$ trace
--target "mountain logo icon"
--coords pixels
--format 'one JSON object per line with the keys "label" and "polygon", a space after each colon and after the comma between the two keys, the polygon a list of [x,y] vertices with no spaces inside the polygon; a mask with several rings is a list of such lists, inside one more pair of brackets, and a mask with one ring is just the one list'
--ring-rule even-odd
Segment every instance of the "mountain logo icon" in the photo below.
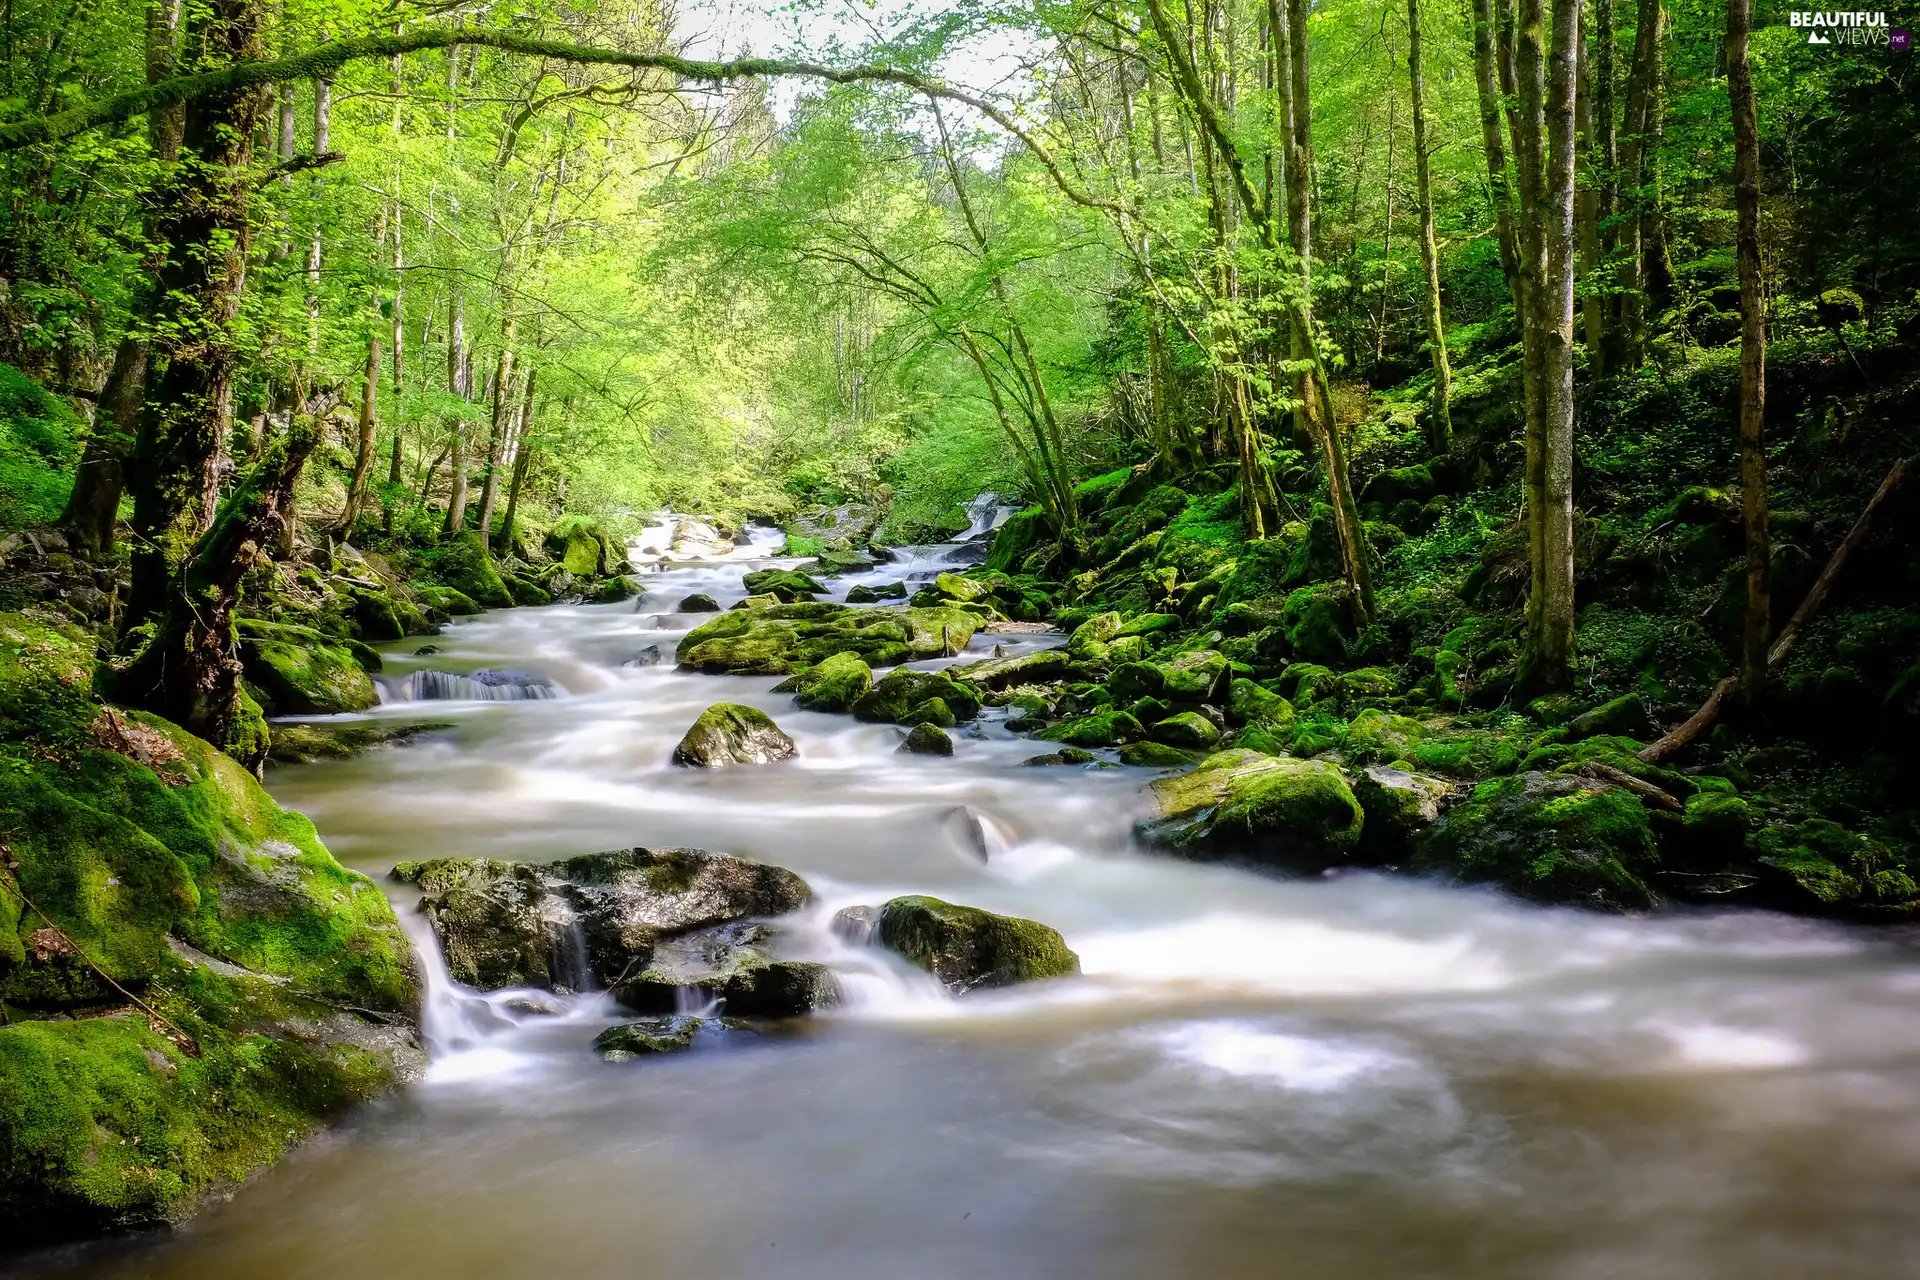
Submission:
{"label": "mountain logo icon", "polygon": [[1810,32],[1808,43],[1810,45],[1825,45],[1831,43],[1830,39],[1817,30]]}

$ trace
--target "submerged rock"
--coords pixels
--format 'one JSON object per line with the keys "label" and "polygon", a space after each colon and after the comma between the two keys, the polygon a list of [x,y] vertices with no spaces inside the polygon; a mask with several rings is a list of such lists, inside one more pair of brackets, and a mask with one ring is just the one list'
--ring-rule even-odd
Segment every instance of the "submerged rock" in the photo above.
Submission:
{"label": "submerged rock", "polygon": [[673,752],[672,760],[675,765],[706,768],[773,763],[791,758],[797,753],[794,742],[764,712],[740,704],[720,703],[707,708],[689,729]]}
{"label": "submerged rock", "polygon": [[[1094,763],[1099,758],[1091,752],[1080,748],[1068,746],[1054,753],[1031,756],[1020,763],[1025,767],[1043,767],[1061,765],[1084,765]],[[1182,755],[1181,760],[1185,761],[1187,757]]]}
{"label": "submerged rock", "polygon": [[1238,748],[1209,756],[1192,772],[1151,783],[1156,815],[1136,829],[1147,842],[1196,857],[1240,857],[1303,869],[1340,863],[1359,841],[1365,815],[1339,769],[1325,761],[1270,756]]}
{"label": "submerged rock", "polygon": [[923,755],[952,756],[953,752],[952,739],[939,724],[923,722],[914,726],[898,749],[900,753]]}
{"label": "submerged rock", "polygon": [[711,613],[720,611],[720,605],[711,595],[704,593],[694,593],[683,598],[679,603],[676,611],[683,613]]}
{"label": "submerged rock", "polygon": [[891,599],[905,599],[908,593],[904,582],[896,581],[875,585],[857,584],[848,589],[845,599],[848,604],[868,604]]}
{"label": "submerged rock", "polygon": [[647,967],[618,981],[611,990],[617,1002],[639,1013],[668,1013],[717,1004],[731,1017],[779,1019],[801,1017],[839,1003],[842,995],[830,968],[818,963],[769,959],[762,945],[769,935],[762,925],[743,930],[722,928],[690,936],[664,946]]}
{"label": "submerged rock", "polygon": [[666,1015],[645,1018],[605,1030],[595,1037],[592,1046],[608,1062],[625,1062],[641,1057],[686,1051],[693,1047],[696,1037],[707,1023],[708,1019],[690,1015]]}
{"label": "submerged rock", "polygon": [[1035,921],[999,915],[920,894],[892,899],[882,906],[874,933],[875,941],[939,978],[950,989],[957,993],[1079,973],[1079,959],[1055,929]]}
{"label": "submerged rock", "polygon": [[[483,859],[444,859],[397,864],[393,876],[422,888],[421,908],[440,940],[452,978],[482,991],[517,986],[582,988],[604,986],[635,967],[649,963],[662,942],[699,930],[788,913],[806,905],[812,894],[803,879],[785,869],[700,850],[635,848],[573,857],[547,865]],[[757,939],[734,937],[728,946],[744,945]]]}
{"label": "submerged rock", "polygon": [[450,721],[410,724],[287,724],[273,726],[268,759],[278,763],[303,763],[350,758],[385,744],[404,745],[420,735],[454,728]]}

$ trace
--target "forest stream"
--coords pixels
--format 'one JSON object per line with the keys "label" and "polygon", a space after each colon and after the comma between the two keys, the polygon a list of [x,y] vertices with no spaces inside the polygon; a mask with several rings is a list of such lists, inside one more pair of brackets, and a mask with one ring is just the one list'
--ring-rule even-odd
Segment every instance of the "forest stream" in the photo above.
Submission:
{"label": "forest stream", "polygon": [[[634,660],[701,616],[671,612],[692,591],[736,602],[746,570],[773,564],[768,536],[726,558],[654,568],[637,602],[500,611],[451,626],[428,655],[413,640],[388,646],[387,685],[406,688],[411,670],[514,670],[549,680],[554,697],[385,704],[373,717],[435,717],[455,727],[407,746],[268,774],[274,797],[311,815],[339,858],[390,886],[429,972],[427,1078],[303,1149],[174,1236],[94,1245],[40,1262],[55,1273],[98,1277],[579,1276],[1747,1276],[1912,1274],[1911,1210],[1920,1176],[1920,1017],[1920,967],[1897,936],[1757,912],[1610,918],[1371,874],[1290,882],[1130,849],[1144,768],[1021,768],[1038,745],[1005,731],[991,709],[946,759],[899,754],[900,728],[796,711],[771,679],[703,676]],[[400,859],[452,855],[536,858],[639,844],[733,850],[801,872],[817,896],[782,936],[787,955],[831,964],[848,1002],[784,1035],[643,1062],[603,1063],[588,1042],[621,1017],[605,994],[473,993],[448,982],[430,931],[386,873]],[[836,909],[916,890],[1048,922],[1079,952],[1083,977],[957,998],[886,951],[843,944],[826,925]],[[739,700],[773,713],[801,747],[796,762],[715,770],[675,769],[668,753],[703,706]],[[974,547],[935,546],[834,586],[926,577]],[[969,649],[1059,643],[1058,635],[983,635]]]}

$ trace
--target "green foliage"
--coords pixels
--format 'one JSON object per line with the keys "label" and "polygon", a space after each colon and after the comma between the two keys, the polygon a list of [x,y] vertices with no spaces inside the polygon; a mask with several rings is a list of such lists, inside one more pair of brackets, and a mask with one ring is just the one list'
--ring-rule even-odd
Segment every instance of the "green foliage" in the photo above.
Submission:
{"label": "green foliage", "polygon": [[0,532],[56,521],[64,506],[80,451],[79,436],[82,424],[70,408],[13,366],[0,363]]}

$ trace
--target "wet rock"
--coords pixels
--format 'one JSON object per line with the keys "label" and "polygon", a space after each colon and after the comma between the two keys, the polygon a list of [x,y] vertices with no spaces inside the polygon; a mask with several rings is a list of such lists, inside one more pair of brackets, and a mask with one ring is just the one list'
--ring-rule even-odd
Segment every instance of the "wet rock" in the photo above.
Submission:
{"label": "wet rock", "polygon": [[1060,765],[1083,765],[1095,763],[1099,759],[1094,753],[1077,747],[1067,746],[1054,753],[1033,756],[1021,761],[1022,767],[1044,767]]}
{"label": "wet rock", "polygon": [[269,759],[277,763],[303,763],[350,758],[382,745],[407,743],[422,734],[454,728],[450,722],[411,724],[290,724],[273,726],[270,739]]}
{"label": "wet rock", "polygon": [[333,714],[367,709],[377,704],[378,696],[370,677],[349,647],[330,641],[312,628],[243,618],[239,624],[240,654],[247,682],[255,691],[263,710],[272,715]]}
{"label": "wet rock", "polygon": [[1390,861],[1402,857],[1419,837],[1437,821],[1456,789],[1445,781],[1386,765],[1369,765],[1353,778],[1352,789],[1365,815],[1361,842],[1365,852],[1375,860]]}
{"label": "wet rock", "polygon": [[904,582],[895,581],[876,585],[857,584],[848,589],[845,599],[848,604],[869,604],[891,599],[905,599],[908,593]]}
{"label": "wet rock", "polygon": [[929,672],[898,668],[890,672],[852,706],[853,714],[863,721],[912,724],[939,716],[939,710],[928,705],[937,700],[953,723],[977,717],[981,704],[978,696],[942,671]]}
{"label": "wet rock", "polygon": [[871,906],[860,905],[844,908],[836,912],[830,922],[830,930],[834,935],[850,945],[865,945],[870,942],[879,919],[879,910]]}
{"label": "wet rock", "polygon": [[1082,747],[1110,747],[1137,740],[1145,735],[1140,723],[1128,712],[1107,708],[1046,728],[1035,735],[1038,740],[1063,742]]}
{"label": "wet rock", "polygon": [[656,952],[697,931],[729,929],[678,946],[705,954],[736,951],[762,940],[745,921],[785,914],[803,907],[812,897],[806,882],[786,869],[698,850],[634,848],[572,857],[549,865],[482,859],[442,859],[398,864],[392,875],[423,890],[420,908],[439,938],[454,980],[484,991],[523,985],[544,988],[602,986],[656,959]]}
{"label": "wet rock", "polygon": [[595,1037],[592,1047],[608,1062],[630,1061],[640,1057],[681,1052],[692,1048],[696,1038],[707,1022],[705,1018],[689,1015],[665,1015],[645,1018],[607,1029]]}
{"label": "wet rock", "polygon": [[1419,842],[1406,869],[1462,882],[1492,882],[1524,898],[1617,911],[1647,908],[1657,900],[1647,881],[1658,869],[1657,846],[1646,811],[1634,792],[1586,777],[1535,771],[1485,782],[1445,814]]}
{"label": "wet rock", "polygon": [[1187,711],[1165,718],[1154,724],[1148,732],[1152,740],[1174,747],[1195,750],[1206,750],[1218,743],[1222,733],[1213,723],[1197,712]]}
{"label": "wet rock", "polygon": [[643,648],[633,657],[621,665],[626,668],[640,668],[656,666],[664,661],[664,654],[659,645],[650,645]]}
{"label": "wet rock", "polygon": [[792,758],[796,753],[795,743],[764,712],[740,704],[718,703],[706,709],[684,735],[672,754],[673,764],[691,767],[708,768],[771,763]]}
{"label": "wet rock", "polygon": [[1067,647],[1068,653],[1075,658],[1098,661],[1106,656],[1107,645],[1119,634],[1124,621],[1116,611],[1096,615],[1081,624],[1070,636]]}
{"label": "wet rock", "polygon": [[1270,729],[1290,726],[1297,718],[1293,705],[1285,698],[1248,679],[1234,679],[1229,686],[1225,710],[1229,721],[1243,725],[1261,725]]}
{"label": "wet rock", "polygon": [[1151,783],[1156,816],[1140,824],[1136,832],[1149,843],[1196,857],[1243,857],[1270,864],[1305,869],[1339,864],[1359,841],[1365,815],[1339,769],[1329,762],[1265,755],[1237,748],[1210,756],[1193,772]]}
{"label": "wet rock", "polygon": [[677,611],[683,613],[711,613],[720,611],[720,605],[711,595],[704,593],[695,593],[682,598],[677,607]]}
{"label": "wet rock", "polygon": [[855,652],[834,654],[794,679],[797,705],[806,710],[833,713],[846,713],[873,688],[873,673],[867,663]]}
{"label": "wet rock", "polygon": [[943,728],[932,722],[923,722],[914,726],[898,749],[900,753],[922,755],[951,756],[953,752],[952,740]]}
{"label": "wet rock", "polygon": [[1056,930],[1035,921],[1000,915],[922,895],[894,898],[882,907],[874,936],[878,943],[939,978],[950,989],[957,993],[1079,973],[1079,959]]}
{"label": "wet rock", "polygon": [[743,942],[729,937],[727,930],[716,930],[668,944],[645,969],[614,984],[614,999],[636,1012],[667,1013],[719,1003],[729,1016],[748,1018],[797,1018],[840,1003],[840,991],[830,969],[817,963],[768,959],[761,945],[766,939],[763,930]]}
{"label": "wet rock", "polygon": [[934,590],[941,596],[957,602],[975,602],[987,599],[991,594],[991,590],[987,585],[965,576],[948,572],[937,574],[934,583]]}
{"label": "wet rock", "polygon": [[827,588],[816,579],[806,574],[790,570],[769,569],[747,573],[742,580],[750,594],[771,594],[785,604],[810,600],[815,596],[827,593]]}
{"label": "wet rock", "polygon": [[1191,764],[1194,758],[1189,751],[1159,742],[1147,741],[1129,744],[1121,748],[1119,755],[1120,762],[1125,765],[1140,767],[1184,767]]}
{"label": "wet rock", "polygon": [[953,666],[947,670],[951,677],[984,689],[1000,691],[1019,684],[1042,683],[1063,678],[1072,661],[1064,650],[1050,649],[1014,656],[989,658],[981,661]]}
{"label": "wet rock", "polygon": [[962,650],[978,628],[980,617],[957,608],[890,607],[858,609],[828,602],[754,604],[752,597],[745,607],[725,612],[687,633],[675,651],[681,665],[713,674],[787,674],[842,652],[853,652],[871,666],[889,666],[912,659],[943,656]]}
{"label": "wet rock", "polygon": [[599,583],[592,591],[591,598],[596,603],[606,604],[622,602],[636,597],[640,593],[632,580],[623,575],[615,575]]}

